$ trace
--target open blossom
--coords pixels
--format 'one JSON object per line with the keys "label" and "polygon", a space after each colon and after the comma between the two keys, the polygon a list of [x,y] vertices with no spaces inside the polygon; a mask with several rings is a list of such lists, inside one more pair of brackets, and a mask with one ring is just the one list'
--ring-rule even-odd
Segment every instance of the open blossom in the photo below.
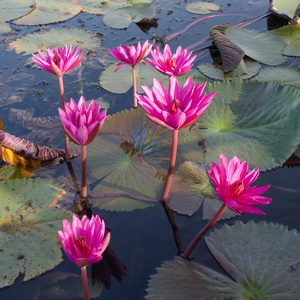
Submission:
{"label": "open blossom", "polygon": [[140,42],[139,41],[136,47],[134,46],[129,46],[125,47],[121,44],[117,49],[113,48],[113,50],[109,49],[108,49],[111,55],[115,58],[120,61],[117,68],[114,72],[118,71],[122,67],[127,64],[133,66],[134,66],[141,62],[149,53],[152,47],[152,44],[151,46],[147,40],[142,46]]}
{"label": "open blossom", "polygon": [[224,201],[229,208],[239,214],[242,212],[260,214],[265,214],[261,211],[252,205],[267,205],[273,198],[264,197],[260,195],[269,189],[270,185],[261,187],[250,186],[257,178],[259,174],[259,170],[258,167],[247,174],[248,169],[248,165],[246,161],[242,162],[236,156],[228,162],[228,161],[225,155],[221,154],[220,157],[220,166],[212,162],[212,170],[207,171],[216,189],[216,191],[220,200]]}
{"label": "open blossom", "polygon": [[84,146],[90,144],[94,139],[99,132],[103,124],[106,117],[106,109],[99,114],[100,110],[100,104],[96,104],[94,100],[92,100],[88,108],[85,100],[82,95],[77,105],[71,97],[70,103],[65,103],[65,111],[58,107],[60,120],[61,120],[64,131],[73,142],[79,145]]}
{"label": "open blossom", "polygon": [[161,53],[159,47],[157,49],[151,50],[151,54],[154,59],[147,58],[147,61],[156,69],[160,72],[166,75],[170,76],[174,75],[175,76],[181,76],[186,74],[191,71],[192,63],[196,57],[196,56],[191,57],[192,51],[189,52],[186,48],[183,52],[181,46],[179,46],[174,54],[172,54],[171,50],[168,44],[166,44],[164,49],[164,53]]}
{"label": "open blossom", "polygon": [[38,48],[39,57],[33,54],[32,60],[40,67],[45,70],[57,76],[61,76],[65,74],[73,69],[84,59],[79,57],[81,56],[83,50],[77,53],[78,47],[77,45],[72,53],[72,45],[68,48],[66,44],[64,48],[58,48],[57,52],[53,47],[52,49],[48,48],[46,51],[48,55],[44,55]]}
{"label": "open blossom", "polygon": [[95,263],[102,259],[102,254],[108,246],[110,239],[110,232],[104,238],[105,232],[105,223],[98,215],[94,216],[89,220],[85,214],[81,220],[73,214],[73,221],[71,226],[68,220],[64,219],[63,222],[63,231],[58,231],[57,234],[60,241],[66,253],[72,262],[81,267]]}
{"label": "open blossom", "polygon": [[175,130],[187,128],[199,119],[202,115],[204,111],[212,101],[211,100],[216,92],[207,95],[203,93],[206,83],[194,85],[192,76],[189,77],[180,91],[179,85],[175,76],[171,76],[169,83],[169,90],[167,92],[161,83],[157,79],[153,78],[153,90],[152,90],[146,86],[142,86],[143,91],[145,92],[145,96],[136,94],[139,103],[147,112],[146,116],[151,120],[159,125],[171,130]]}

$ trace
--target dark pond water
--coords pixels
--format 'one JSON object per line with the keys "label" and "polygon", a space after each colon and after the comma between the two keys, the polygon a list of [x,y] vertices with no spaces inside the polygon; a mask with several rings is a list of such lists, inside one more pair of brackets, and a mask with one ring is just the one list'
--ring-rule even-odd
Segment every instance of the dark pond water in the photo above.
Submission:
{"label": "dark pond water", "polygon": [[[92,207],[94,214],[98,214],[106,220],[106,224],[112,231],[111,248],[127,268],[126,275],[120,283],[112,276],[110,289],[103,288],[99,299],[125,299],[130,300],[143,299],[149,278],[164,261],[172,260],[177,252],[171,228],[165,213],[161,205],[157,203],[154,207],[128,212],[113,212],[101,210]],[[64,77],[67,102],[72,96],[77,101],[82,90],[86,100],[101,97],[110,103],[109,114],[113,113],[132,107],[132,89],[126,95],[116,95],[103,90],[98,84],[99,77],[104,68],[113,62],[107,53],[107,48],[116,47],[122,43],[129,44],[150,39],[154,35],[161,37],[165,37],[184,28],[203,16],[191,14],[185,11],[186,4],[193,1],[158,1],[157,6],[157,28],[150,28],[146,33],[139,29],[135,23],[131,24],[127,30],[114,30],[102,24],[102,16],[81,13],[72,19],[58,24],[48,25],[52,27],[59,27],[64,26],[88,29],[95,33],[99,32],[103,33],[102,42],[104,65],[96,69],[88,67],[84,68],[80,77],[76,72]],[[30,69],[24,66],[29,56],[18,55],[11,51],[7,51],[8,41],[0,44],[1,53],[0,74],[2,78],[12,76],[11,88],[15,87],[12,79],[19,74],[31,76],[27,81],[23,78],[17,84],[25,84],[26,90],[24,101],[10,105],[1,106],[1,116],[5,129],[12,134],[20,136],[31,132],[8,119],[9,108],[28,109],[34,108],[36,116],[50,115],[54,116],[58,113],[56,104],[60,101],[58,91],[58,83],[52,74],[34,69]],[[282,223],[290,228],[300,229],[299,181],[300,169],[286,167],[262,173],[257,181],[257,185],[264,185],[271,184],[271,188],[265,195],[273,198],[272,203],[263,208],[266,216],[245,214],[240,217],[218,222],[215,227],[219,228],[225,223],[231,225],[237,220],[246,221],[250,220]],[[209,29],[214,25],[228,22],[233,25],[265,14],[269,10],[267,1],[221,1],[213,1],[222,6],[222,12],[218,11],[214,14],[224,14],[224,16],[209,19],[199,23],[169,43],[173,50],[180,45],[186,47],[208,36]],[[80,276],[80,271],[63,253],[65,261],[53,270],[37,278],[24,283],[22,274],[12,286],[0,290],[0,300],[13,299],[59,299],[44,291],[39,297],[39,290],[44,285],[48,275],[58,276],[56,272],[69,272]],[[184,249],[200,229],[205,225],[207,221],[202,221],[202,210],[199,210],[191,217],[174,214],[179,231]],[[202,240],[193,253],[194,259],[216,270],[220,270],[210,255]],[[45,28],[47,26],[19,26],[13,25],[13,31],[17,34],[16,38],[22,35]],[[267,20],[263,19],[249,27],[263,31],[267,31]],[[198,59],[196,63],[212,61],[207,51],[198,52]],[[53,137],[52,144],[58,148],[62,147],[61,137]],[[65,166],[59,166],[56,177],[65,171]],[[30,137],[36,141],[38,139],[33,133]],[[79,280],[76,287],[81,290],[81,284]],[[58,298],[61,299],[81,299],[77,298]],[[92,267],[88,267],[88,276]],[[204,45],[211,45],[210,41]],[[76,159],[78,165],[80,158]],[[44,87],[42,80],[46,82]]]}

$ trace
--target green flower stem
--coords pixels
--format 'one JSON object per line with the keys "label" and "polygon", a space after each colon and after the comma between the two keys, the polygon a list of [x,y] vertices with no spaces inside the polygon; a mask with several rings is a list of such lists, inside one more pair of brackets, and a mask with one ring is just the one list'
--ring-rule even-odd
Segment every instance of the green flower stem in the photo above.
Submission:
{"label": "green flower stem", "polygon": [[90,299],[89,297],[88,282],[87,277],[86,266],[82,267],[81,266],[81,271],[82,279],[84,294],[84,300],[88,300]]}
{"label": "green flower stem", "polygon": [[175,165],[177,149],[178,139],[178,130],[173,130],[173,135],[172,146],[169,164],[168,172],[166,178],[164,187],[163,192],[161,197],[161,201],[166,201],[167,197],[168,196],[172,180],[172,177]]}
{"label": "green flower stem", "polygon": [[192,252],[198,243],[201,239],[210,229],[218,220],[224,212],[227,206],[226,203],[223,203],[223,204],[219,210],[216,214],[202,230],[197,234],[188,247],[184,253],[183,257],[187,259],[189,259],[189,257]]}
{"label": "green flower stem", "polygon": [[135,95],[137,92],[136,79],[136,75],[135,66],[132,66],[132,70],[133,84],[133,88],[134,104],[134,105],[135,110],[138,106],[137,101],[137,97],[136,99]]}
{"label": "green flower stem", "polygon": [[87,176],[86,159],[86,146],[81,146],[81,196],[84,198],[88,197],[87,196]]}
{"label": "green flower stem", "polygon": [[[65,97],[63,81],[63,76],[58,76],[59,82],[60,91],[61,99],[62,108],[65,112]],[[67,135],[65,134],[64,133],[65,149],[65,158],[66,162],[69,162],[70,160],[69,141],[69,139]]]}

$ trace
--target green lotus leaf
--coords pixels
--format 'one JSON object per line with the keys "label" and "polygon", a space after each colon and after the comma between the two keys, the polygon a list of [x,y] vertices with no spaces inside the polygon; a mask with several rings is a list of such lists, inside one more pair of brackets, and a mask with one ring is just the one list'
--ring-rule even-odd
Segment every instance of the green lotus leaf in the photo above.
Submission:
{"label": "green lotus leaf", "polygon": [[0,33],[6,33],[11,31],[11,28],[9,24],[5,23],[0,23]]}
{"label": "green lotus leaf", "polygon": [[292,86],[300,91],[300,70],[298,69],[289,68],[285,67],[271,67],[269,68],[265,68],[261,69],[259,73],[256,76],[252,78],[253,80],[266,81],[278,81],[284,84],[287,84]]}
{"label": "green lotus leaf", "polygon": [[32,53],[36,53],[38,48],[43,51],[50,47],[56,48],[71,44],[75,49],[75,46],[79,45],[79,49],[90,49],[88,50],[98,49],[101,45],[101,39],[87,30],[81,29],[72,28],[72,30],[69,28],[52,28],[47,31],[36,32],[32,34],[28,34],[15,41],[14,41],[9,44],[9,48],[14,49],[17,53],[26,52],[22,55],[28,55]]}
{"label": "green lotus leaf", "polygon": [[22,17],[12,22],[18,25],[38,25],[54,23],[64,21],[69,19],[80,13],[82,9],[82,6],[79,0],[50,0],[52,1],[44,0],[36,0],[32,10],[28,13]]}
{"label": "green lotus leaf", "polygon": [[284,43],[281,39],[277,38],[269,32],[262,33],[255,30],[243,29],[232,26],[230,26],[225,32],[226,37],[233,43],[235,44],[243,50],[247,56],[264,64],[273,66],[284,63],[288,60],[288,57],[282,55],[285,47]]}
{"label": "green lotus leaf", "polygon": [[135,5],[117,9],[111,12],[104,15],[103,19],[103,23],[107,26],[111,27],[112,28],[121,29],[126,28],[132,23],[130,22],[134,22],[136,23],[142,21],[143,19],[150,20],[154,18],[156,11],[156,6],[152,4],[135,4]]}
{"label": "green lotus leaf", "polygon": [[300,274],[298,270],[300,262],[298,253],[300,245],[300,234],[295,230],[289,230],[288,227],[281,224],[276,224],[263,222],[256,224],[252,221],[246,224],[237,221],[233,226],[224,225],[221,229],[216,229],[205,238],[206,244],[218,262],[237,282],[243,291],[238,299],[297,299],[300,293]]}
{"label": "green lotus leaf", "polygon": [[58,245],[56,231],[62,229],[62,220],[65,218],[70,219],[71,215],[64,210],[59,209],[59,202],[64,202],[73,203],[74,192],[68,190],[62,185],[46,179],[17,179],[15,180],[4,180],[0,182],[1,189],[0,214],[0,247],[1,251],[0,264],[0,288],[11,285],[20,273],[25,273],[24,282],[57,266],[62,260],[62,255]]}
{"label": "green lotus leaf", "polygon": [[25,15],[30,12],[35,4],[35,0],[26,0],[28,1],[20,0],[2,0],[0,3],[0,22],[3,22],[10,21]]}
{"label": "green lotus leaf", "polygon": [[208,63],[199,65],[198,68],[202,73],[208,77],[218,80],[225,80],[242,79],[246,79],[250,78],[254,76],[258,73],[260,68],[260,64],[258,62],[248,58],[244,58],[246,59],[243,59],[238,67],[232,71],[225,73],[224,72],[222,67],[217,65],[209,64]]}
{"label": "green lotus leaf", "polygon": [[[247,160],[250,170],[257,167],[262,171],[281,166],[296,149],[300,138],[300,121],[299,117],[300,105],[300,97],[299,92],[288,86],[283,86],[278,83],[267,83],[234,81],[230,82],[226,81],[207,85],[206,92],[209,93],[217,91],[212,103],[206,110],[206,114],[198,121],[200,129],[195,129],[196,135],[194,132],[190,137],[190,143],[198,145],[200,152],[205,146],[206,154],[205,162],[214,162],[218,163],[221,152],[230,159],[236,154],[243,161]],[[179,142],[178,148],[182,147]]]}
{"label": "green lotus leaf", "polygon": [[[208,165],[202,165],[196,162],[186,161],[178,167],[173,177],[170,192],[170,199],[167,201],[170,208],[180,214],[191,215],[195,213],[202,204],[205,209],[203,212],[203,219],[211,219],[222,206],[223,202],[214,198],[217,198],[214,187],[210,184],[210,179],[207,173],[207,169],[212,167]],[[220,219],[230,218],[237,215],[237,214],[227,208]]]}
{"label": "green lotus leaf", "polygon": [[[100,79],[100,83],[104,89],[114,93],[121,94],[125,93],[133,86],[132,71],[132,66],[128,65],[124,66],[116,72],[113,71],[117,68],[117,62],[107,68],[102,73]],[[143,93],[143,90],[141,88],[142,85],[148,86],[152,86],[154,77],[161,81],[165,80],[166,76],[162,74],[155,69],[149,65],[146,66],[141,63],[135,66],[137,86],[137,93]]]}
{"label": "green lotus leaf", "polygon": [[211,10],[215,11],[220,9],[221,8],[217,5],[209,2],[195,2],[186,5],[186,10],[192,13],[197,14],[208,14],[212,13]]}
{"label": "green lotus leaf", "polygon": [[283,54],[289,56],[300,56],[300,26],[291,25],[287,25],[278,29],[270,31],[270,34],[280,39],[285,43],[285,47],[283,51]]}
{"label": "green lotus leaf", "polygon": [[167,299],[182,300],[199,299],[203,300],[222,299],[243,299],[238,297],[243,291],[240,286],[226,276],[220,273],[210,269],[195,262],[183,259],[180,257],[175,257],[175,259],[164,263],[161,267],[157,268],[157,274],[152,275],[148,283],[148,288],[146,289],[147,295],[144,299],[151,300],[163,300]]}
{"label": "green lotus leaf", "polygon": [[273,0],[271,1],[270,2],[270,10],[277,15],[278,15],[287,19],[292,19],[294,15],[295,10],[297,7],[299,3],[299,1],[297,0]]}

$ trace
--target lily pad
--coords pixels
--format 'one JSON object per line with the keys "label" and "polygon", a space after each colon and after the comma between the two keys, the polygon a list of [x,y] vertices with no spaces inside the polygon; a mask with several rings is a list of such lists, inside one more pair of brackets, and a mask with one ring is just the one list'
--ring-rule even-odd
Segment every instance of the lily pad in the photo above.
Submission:
{"label": "lily pad", "polygon": [[5,23],[0,23],[0,33],[6,33],[11,31],[11,28],[9,24]]}
{"label": "lily pad", "polygon": [[264,64],[273,66],[284,63],[288,60],[289,57],[283,56],[283,50],[285,46],[284,42],[270,33],[271,32],[266,32],[262,33],[255,30],[243,29],[232,26],[230,26],[225,32],[226,37],[233,43],[242,49],[246,53],[244,54],[248,56],[255,60]]}
{"label": "lily pad", "polygon": [[0,22],[4,22],[12,20],[23,16],[30,12],[35,4],[35,0],[26,0],[28,1],[20,0],[1,0],[0,5]]}
{"label": "lily pad", "polygon": [[197,14],[208,14],[212,13],[211,10],[215,11],[220,9],[221,8],[217,5],[213,3],[207,2],[195,2],[186,5],[186,10],[192,13]]}
{"label": "lily pad", "polygon": [[156,6],[152,4],[135,4],[135,5],[123,8],[117,9],[113,11],[106,14],[103,18],[103,23],[107,26],[111,27],[112,28],[121,29],[126,28],[133,22],[137,23],[145,19],[149,20],[153,19],[156,13]]}
{"label": "lily pad", "polygon": [[44,0],[35,0],[35,4],[33,5],[33,9],[28,13],[22,17],[12,22],[18,25],[40,25],[54,23],[64,21],[73,17],[81,12],[82,6],[79,0],[50,0],[52,1]]}
{"label": "lily pad", "polygon": [[[126,65],[116,72],[113,71],[117,68],[117,62],[107,68],[102,73],[100,79],[100,83],[104,89],[114,93],[121,94],[126,93],[133,85],[132,72],[132,68],[130,65]],[[161,81],[165,80],[166,76],[157,71],[152,66],[146,66],[142,64],[139,64],[135,66],[137,86],[137,93],[143,93],[143,90],[141,89],[141,85],[149,86],[153,86],[153,79],[154,77]]]}
{"label": "lily pad", "polygon": [[300,272],[294,268],[300,263],[298,252],[300,245],[300,234],[295,230],[289,230],[285,225],[262,222],[257,225],[252,221],[246,224],[237,221],[233,226],[224,225],[221,229],[213,231],[205,240],[208,247],[216,259],[229,274],[238,282],[239,286],[243,288],[243,292],[240,296],[244,299],[297,299],[300,293]]}
{"label": "lily pad", "polygon": [[[217,199],[217,196],[215,192],[215,188],[211,185],[207,170],[210,166],[201,164],[196,162],[186,161],[178,167],[173,177],[170,192],[170,199],[168,202],[168,206],[173,210],[180,214],[188,215],[190,216],[196,212],[202,204],[206,207],[203,213],[203,219],[211,219],[220,208],[222,206],[223,202]],[[230,218],[237,215],[237,214],[227,208],[221,218],[222,219]]]}
{"label": "lily pad", "polygon": [[223,80],[244,79],[248,79],[254,76],[258,73],[260,68],[260,64],[256,61],[249,58],[244,58],[238,67],[232,71],[225,73],[222,67],[218,65],[211,64],[205,63],[207,64],[202,64],[198,66],[199,71],[201,72],[208,77],[218,80]]}
{"label": "lily pad", "polygon": [[300,26],[291,25],[287,25],[278,29],[270,31],[270,34],[280,39],[285,43],[285,47],[283,51],[283,54],[289,56],[300,56]]}
{"label": "lily pad", "polygon": [[50,47],[56,48],[65,46],[65,44],[71,44],[75,47],[75,46],[79,45],[79,50],[84,49],[90,49],[88,50],[98,49],[101,45],[101,40],[99,37],[87,30],[81,29],[72,28],[72,30],[69,28],[51,28],[50,30],[44,31],[36,32],[32,34],[28,34],[17,40],[9,44],[9,48],[15,50],[19,54],[22,52],[26,52],[22,55],[29,55],[32,53],[36,53],[38,48],[43,51]]}
{"label": "lily pad", "polygon": [[[206,115],[199,120],[199,128],[204,128],[198,131],[198,139],[194,133],[189,141],[195,145],[199,145],[199,149],[201,152],[201,143],[205,146],[206,152],[205,162],[218,162],[220,153],[222,153],[228,157],[232,157],[236,154],[242,161],[247,160],[250,170],[257,167],[262,171],[271,169],[277,166],[281,166],[296,149],[300,139],[300,121],[299,117],[300,109],[300,97],[299,92],[288,86],[283,86],[278,83],[243,82],[241,81],[225,81],[207,85],[206,93],[217,92],[213,99],[213,103],[206,109]],[[180,148],[180,142],[178,146]]]}
{"label": "lily pad", "polygon": [[62,255],[58,245],[56,231],[62,228],[62,219],[66,218],[70,219],[70,214],[65,211],[58,208],[58,202],[73,199],[73,194],[67,191],[64,186],[49,180],[43,179],[18,179],[14,180],[5,180],[0,182],[1,191],[0,212],[0,247],[1,251],[0,264],[0,288],[11,285],[20,273],[25,273],[24,282],[56,267],[62,260]]}
{"label": "lily pad", "polygon": [[292,19],[294,15],[295,10],[297,7],[299,3],[299,0],[270,0],[270,11],[274,13],[275,14],[287,19]]}

